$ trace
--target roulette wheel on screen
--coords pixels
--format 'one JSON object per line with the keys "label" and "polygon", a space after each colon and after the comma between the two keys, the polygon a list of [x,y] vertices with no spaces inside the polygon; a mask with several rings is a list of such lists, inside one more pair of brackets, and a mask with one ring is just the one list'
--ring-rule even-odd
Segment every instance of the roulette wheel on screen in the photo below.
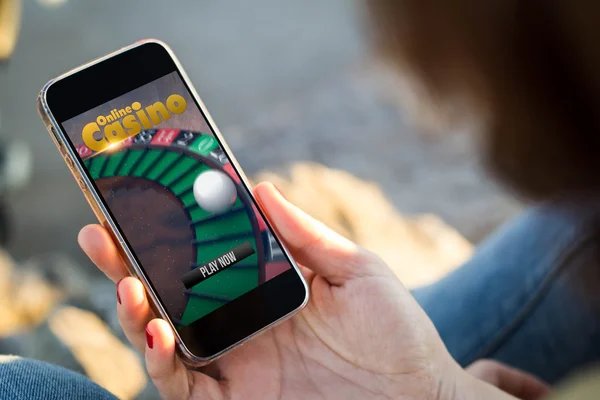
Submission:
{"label": "roulette wheel on screen", "polygon": [[[157,293],[168,307],[174,321],[183,327],[263,283],[266,279],[266,263],[273,258],[273,240],[248,194],[213,135],[173,129],[146,130],[119,145],[94,155],[86,146],[79,146],[78,151],[102,195],[152,281],[160,283]],[[194,193],[194,183],[198,177],[208,171],[226,174],[237,192],[229,205],[219,212],[201,207]],[[250,243],[255,251],[252,255],[187,290],[177,278],[211,260],[244,243]]]}

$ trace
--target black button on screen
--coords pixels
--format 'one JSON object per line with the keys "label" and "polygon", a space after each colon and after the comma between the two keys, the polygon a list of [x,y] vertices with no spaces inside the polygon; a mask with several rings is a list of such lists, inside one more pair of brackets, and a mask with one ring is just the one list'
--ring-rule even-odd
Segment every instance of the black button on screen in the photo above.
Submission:
{"label": "black button on screen", "polygon": [[238,262],[256,253],[250,242],[246,242],[210,261],[197,267],[193,270],[183,275],[181,279],[186,289],[189,289],[212,276],[232,266]]}

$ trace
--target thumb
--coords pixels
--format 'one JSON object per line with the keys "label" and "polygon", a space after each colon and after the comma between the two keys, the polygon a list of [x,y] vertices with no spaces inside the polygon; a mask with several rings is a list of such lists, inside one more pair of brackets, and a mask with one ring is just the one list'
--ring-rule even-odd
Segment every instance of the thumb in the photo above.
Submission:
{"label": "thumb", "polygon": [[272,183],[261,183],[255,187],[255,192],[260,202],[280,236],[296,261],[326,279],[330,284],[338,286],[350,279],[361,276],[376,275],[377,267],[381,267],[381,263],[378,258],[327,227],[287,201]]}

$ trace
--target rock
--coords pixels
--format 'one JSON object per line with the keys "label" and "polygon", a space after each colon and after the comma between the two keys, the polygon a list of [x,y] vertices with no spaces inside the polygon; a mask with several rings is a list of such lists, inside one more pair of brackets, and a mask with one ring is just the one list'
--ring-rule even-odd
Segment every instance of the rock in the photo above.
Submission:
{"label": "rock", "polygon": [[71,258],[63,254],[48,254],[31,258],[18,268],[36,276],[41,277],[46,285],[54,288],[61,293],[61,299],[63,303],[92,312],[100,317],[115,333],[120,338],[125,340],[116,312],[116,299],[115,284],[100,273],[94,274],[87,273],[83,267],[74,263]]}
{"label": "rock", "polygon": [[56,287],[44,280],[42,276],[33,271],[26,268],[15,268],[15,262],[4,252],[0,251],[0,307],[2,311],[2,318],[0,318],[0,337],[9,335],[19,331],[39,324],[43,321],[50,310],[64,298],[64,294]]}
{"label": "rock", "polygon": [[19,269],[29,271],[34,274],[41,277],[47,284],[53,286],[62,293],[64,297],[72,300],[85,299],[89,297],[92,288],[90,275],[86,273],[82,267],[73,262],[71,258],[61,253],[51,253],[47,254],[36,255],[21,264]]}
{"label": "rock", "polygon": [[0,318],[0,336],[7,333],[14,331],[19,322],[18,323],[18,318],[12,310],[13,305],[12,296],[12,280],[14,273],[14,261],[4,252],[0,252],[0,308],[2,311],[2,318]]}
{"label": "rock", "polygon": [[52,331],[49,326],[47,321],[45,321],[29,330],[24,330],[15,335],[3,339],[2,341],[10,350],[3,354],[11,354],[20,356],[26,358],[36,359],[64,367],[75,372],[85,375],[85,371],[82,365],[78,361],[70,350]]}
{"label": "rock", "polygon": [[11,56],[16,45],[20,30],[21,18],[21,0],[0,0],[0,61],[8,59]]}
{"label": "rock", "polygon": [[144,366],[138,355],[114,336],[108,327],[95,315],[89,312],[72,307],[61,307],[54,312],[48,321],[48,327],[53,334],[69,351],[77,361],[88,377],[114,394],[121,399],[130,399],[135,397],[145,388],[147,381]]}
{"label": "rock", "polygon": [[[49,315],[47,320],[34,328],[2,340],[3,348],[7,353],[40,360],[66,368],[85,375],[121,399],[133,399],[146,388],[148,381],[143,364],[137,353],[115,337],[108,326],[93,313],[70,306],[59,306]],[[151,393],[153,388],[147,388],[146,392]]]}
{"label": "rock", "polygon": [[51,285],[40,276],[33,271],[24,271],[13,281],[12,302],[13,302],[12,309],[14,315],[18,317],[20,326],[25,327],[36,326],[44,320],[46,316],[55,305],[59,303],[65,298],[63,293],[57,288]]}
{"label": "rock", "polygon": [[[148,381],[143,364],[136,353],[124,343],[125,339],[116,316],[114,284],[106,279],[97,279],[86,277],[85,273],[67,258],[60,255],[48,255],[36,257],[16,268],[15,263],[4,253],[0,251],[0,306],[2,310],[0,321],[0,353],[17,355],[46,361],[84,374],[122,399],[135,398],[146,386]],[[74,307],[63,303],[76,304],[85,309]],[[111,330],[121,335],[120,340]]]}
{"label": "rock", "polygon": [[[99,309],[97,299],[98,293],[93,285],[99,279],[90,279],[80,267],[72,262],[70,258],[60,254],[47,254],[34,257],[16,267],[14,261],[5,253],[0,250],[0,306],[3,312],[0,322],[0,337],[7,336],[19,331],[29,329],[42,323],[55,306],[64,302],[68,302],[82,308],[97,312],[105,319],[114,322],[114,301],[112,305],[113,310],[109,311],[103,302],[103,309]],[[111,291],[114,298],[114,284]]]}
{"label": "rock", "polygon": [[410,288],[434,282],[470,257],[474,247],[455,230],[433,215],[423,215],[414,217],[402,216],[386,197],[378,185],[361,180],[344,171],[332,169],[314,163],[298,163],[290,166],[288,176],[266,172],[260,173],[255,177],[257,182],[264,180],[274,182],[289,200],[341,234],[381,256],[404,283]]}

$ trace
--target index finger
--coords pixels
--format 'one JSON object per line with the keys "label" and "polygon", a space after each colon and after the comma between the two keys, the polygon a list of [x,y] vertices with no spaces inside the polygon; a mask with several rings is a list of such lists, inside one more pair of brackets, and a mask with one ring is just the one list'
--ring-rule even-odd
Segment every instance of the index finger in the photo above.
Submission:
{"label": "index finger", "polygon": [[507,366],[494,360],[479,360],[467,368],[468,372],[475,377],[488,383],[511,395],[524,400],[536,400],[546,396],[550,393],[549,387],[539,379],[528,373]]}
{"label": "index finger", "polygon": [[502,368],[498,374],[498,388],[520,399],[529,400],[537,400],[546,397],[550,392],[549,387],[539,379],[527,373],[511,368]]}
{"label": "index finger", "polygon": [[88,225],[81,229],[78,236],[78,243],[82,249],[99,269],[104,272],[107,277],[116,282],[125,277],[130,275],[123,261],[119,255],[115,244],[106,229],[100,225],[96,224]]}

